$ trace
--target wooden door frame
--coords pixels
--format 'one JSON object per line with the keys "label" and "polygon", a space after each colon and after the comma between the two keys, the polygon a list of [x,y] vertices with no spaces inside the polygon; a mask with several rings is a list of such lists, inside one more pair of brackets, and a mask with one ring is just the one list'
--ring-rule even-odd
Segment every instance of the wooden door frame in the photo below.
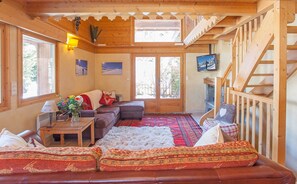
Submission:
{"label": "wooden door frame", "polygon": [[160,101],[169,100],[171,99],[161,99],[160,96],[160,85],[156,85],[156,98],[154,99],[135,99],[135,78],[136,80],[135,71],[135,58],[138,57],[155,57],[156,59],[156,84],[158,83],[159,84],[158,80],[160,80],[160,58],[163,57],[180,57],[180,99],[179,99],[182,105],[181,110],[181,112],[184,112],[185,102],[185,98],[184,100],[185,94],[185,63],[184,59],[185,57],[183,53],[168,53],[164,54],[156,53],[144,54],[139,53],[135,54],[131,54],[131,81],[130,86],[131,94],[130,96],[131,100],[144,100],[148,102],[152,101],[156,101],[156,103],[157,113],[159,110],[159,105]]}

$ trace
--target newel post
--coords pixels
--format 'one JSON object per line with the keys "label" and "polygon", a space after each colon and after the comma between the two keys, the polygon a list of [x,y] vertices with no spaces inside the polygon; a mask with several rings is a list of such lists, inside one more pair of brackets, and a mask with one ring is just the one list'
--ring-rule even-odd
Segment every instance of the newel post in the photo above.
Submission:
{"label": "newel post", "polygon": [[288,21],[292,21],[295,10],[295,4],[294,0],[275,0],[274,5],[274,68],[274,72],[273,107],[273,124],[272,147],[272,159],[282,164],[286,163],[285,162],[286,150],[286,104],[287,74],[287,25]]}

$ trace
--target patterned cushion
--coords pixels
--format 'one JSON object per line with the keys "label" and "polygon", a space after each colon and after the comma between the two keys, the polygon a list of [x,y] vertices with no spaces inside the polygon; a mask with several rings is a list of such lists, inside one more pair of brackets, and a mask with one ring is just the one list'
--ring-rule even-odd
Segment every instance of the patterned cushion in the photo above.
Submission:
{"label": "patterned cushion", "polygon": [[216,115],[214,119],[217,120],[222,121],[228,123],[233,123],[234,121],[235,116],[236,112],[236,106],[231,104],[222,104],[219,111]]}
{"label": "patterned cushion", "polygon": [[203,129],[206,131],[215,126],[219,124],[220,124],[220,126],[221,130],[227,134],[229,136],[235,140],[238,140],[238,127],[236,123],[228,123],[212,119],[206,119],[203,124]]}
{"label": "patterned cushion", "polygon": [[112,104],[115,100],[115,98],[113,98],[109,95],[104,93],[103,94],[99,102],[100,104],[105,105],[112,105]]}
{"label": "patterned cushion", "polygon": [[98,162],[100,157],[102,153],[100,147],[89,148],[85,147],[62,147],[40,148],[30,148],[0,148],[0,174],[27,173],[45,173],[66,171],[77,172],[94,171],[98,169]]}
{"label": "patterned cushion", "polygon": [[239,167],[248,166],[252,166],[258,160],[258,155],[255,149],[251,146],[249,142],[243,141],[238,141],[234,142],[230,142],[221,144],[217,144],[195,147],[180,147],[162,148],[139,151],[133,151],[114,149],[108,151],[100,158],[100,171],[116,171],[133,170],[137,171],[142,170],[173,170],[184,169],[207,168]]}

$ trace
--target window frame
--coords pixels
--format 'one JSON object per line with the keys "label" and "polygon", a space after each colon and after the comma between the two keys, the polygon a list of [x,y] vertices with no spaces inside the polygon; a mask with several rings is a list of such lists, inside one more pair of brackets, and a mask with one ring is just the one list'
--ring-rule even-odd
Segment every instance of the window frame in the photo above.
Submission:
{"label": "window frame", "polygon": [[0,112],[8,110],[11,108],[10,91],[10,76],[9,61],[10,45],[9,38],[10,40],[9,31],[9,26],[6,24],[4,24],[0,23],[0,31],[2,32],[1,41],[0,39],[1,49],[1,58],[0,63],[1,61],[1,68],[0,66],[1,72],[1,79],[0,77],[1,83],[1,89],[0,87],[1,93],[1,97],[2,99],[0,103]]}
{"label": "window frame", "polygon": [[172,46],[177,47],[175,46],[180,46],[180,44],[183,44],[184,37],[183,33],[184,29],[184,22],[181,18],[180,21],[181,28],[180,26],[181,36],[181,41],[179,42],[136,42],[135,39],[135,17],[132,22],[133,22],[132,29],[133,29],[132,32],[132,39],[131,37],[133,45],[138,46],[162,46],[160,47],[168,46]]}
{"label": "window frame", "polygon": [[[58,65],[58,42],[49,38],[24,30],[18,29],[18,65],[17,69],[18,93],[18,106],[20,107],[40,102],[56,98],[59,93],[59,87],[58,72],[59,74]],[[55,45],[55,91],[56,92],[43,95],[41,95],[34,97],[23,99],[23,35],[29,36],[38,39],[51,43]]]}

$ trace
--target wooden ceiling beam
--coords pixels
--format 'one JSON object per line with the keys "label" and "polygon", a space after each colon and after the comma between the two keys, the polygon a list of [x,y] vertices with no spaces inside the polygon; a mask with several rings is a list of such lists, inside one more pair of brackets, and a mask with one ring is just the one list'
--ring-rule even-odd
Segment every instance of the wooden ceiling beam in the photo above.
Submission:
{"label": "wooden ceiling beam", "polygon": [[224,28],[220,27],[213,27],[213,28],[209,30],[209,31],[204,34],[206,35],[210,35],[221,34],[224,30]]}
{"label": "wooden ceiling beam", "polygon": [[236,25],[237,21],[237,19],[240,17],[234,16],[229,16],[227,17],[221,21],[215,26],[218,27],[228,27]]}
{"label": "wooden ceiling beam", "polygon": [[273,9],[274,4],[274,0],[259,0],[257,4],[257,13],[251,16],[243,16],[237,20],[237,21],[236,25],[228,27],[227,26],[221,34],[218,34],[214,37],[216,38],[221,37],[219,36],[225,35],[233,31],[239,27],[240,27],[245,24],[259,16],[272,9]]}
{"label": "wooden ceiling beam", "polygon": [[214,13],[217,15],[232,15],[236,16],[251,15],[257,13],[257,4],[253,2],[252,3],[240,2],[218,2],[214,3],[200,2],[155,2],[156,1],[148,2],[130,2],[126,3],[122,2],[104,2],[88,1],[84,2],[72,1],[60,1],[56,2],[40,1],[27,1],[27,13],[31,15],[38,16],[42,16],[46,15],[48,16],[69,14],[90,13],[90,14],[95,13],[109,12],[116,13],[125,13],[134,12],[138,13],[147,12],[172,12],[194,14],[202,14],[213,15]]}
{"label": "wooden ceiling beam", "polygon": [[36,33],[52,39],[66,43],[67,39],[67,32],[64,31],[56,27],[44,22],[38,18],[33,18],[29,16],[22,10],[20,6],[15,6],[16,1],[14,2],[10,0],[2,0],[0,3],[0,22],[4,22],[18,27],[28,31]]}

